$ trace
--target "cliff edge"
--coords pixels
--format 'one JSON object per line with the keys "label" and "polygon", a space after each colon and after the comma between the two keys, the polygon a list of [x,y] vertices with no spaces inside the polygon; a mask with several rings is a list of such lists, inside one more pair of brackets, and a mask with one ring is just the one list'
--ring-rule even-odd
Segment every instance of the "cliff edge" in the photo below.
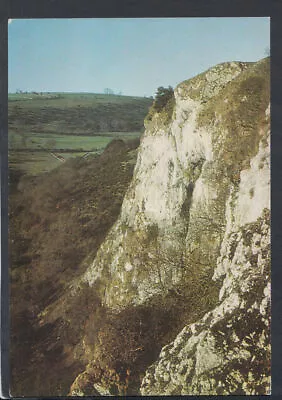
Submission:
{"label": "cliff edge", "polygon": [[[170,329],[162,343],[167,343],[146,370],[141,386],[141,395],[181,395],[269,394],[270,390],[270,130],[269,58],[255,63],[230,62],[218,65],[192,79],[181,83],[163,108],[158,110],[153,105],[145,121],[146,130],[142,138],[132,181],[124,199],[120,215],[101,246],[95,258],[88,266],[84,275],[72,284],[73,296],[83,284],[99,293],[102,305],[116,315],[125,311],[160,305],[164,310],[170,303],[170,311],[180,322],[178,335]],[[84,394],[81,374],[72,386],[71,394]],[[103,394],[111,394],[111,390],[94,378],[92,388]],[[90,347],[84,346],[84,351],[91,354]],[[183,305],[185,313],[180,312]]]}

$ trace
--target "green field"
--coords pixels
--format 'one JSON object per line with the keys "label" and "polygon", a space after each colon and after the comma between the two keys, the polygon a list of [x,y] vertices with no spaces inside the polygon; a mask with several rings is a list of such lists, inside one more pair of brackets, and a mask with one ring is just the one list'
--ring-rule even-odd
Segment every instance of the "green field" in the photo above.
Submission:
{"label": "green field", "polygon": [[[140,132],[132,133],[122,133],[112,134],[111,132],[106,135],[96,136],[86,136],[43,134],[24,134],[24,142],[23,136],[18,133],[11,132],[9,135],[9,167],[13,169],[19,169],[26,173],[33,175],[48,171],[56,167],[69,158],[74,157],[83,157],[88,156],[88,153],[93,154],[100,154],[111,140],[119,138],[126,140],[134,139],[140,136]],[[54,157],[60,157],[61,161]]]}
{"label": "green field", "polygon": [[19,149],[39,149],[43,147],[47,149],[58,150],[63,149],[88,151],[95,150],[105,147],[108,143],[112,139],[113,135],[97,136],[87,136],[65,135],[53,135],[41,133],[19,134],[20,133],[11,132],[9,136],[9,148],[14,150]]}
{"label": "green field", "polygon": [[8,98],[9,125],[10,129],[17,131],[32,132],[41,132],[83,135],[91,135],[103,132],[139,132],[143,130],[143,122],[148,110],[152,103],[152,99],[126,96],[90,94],[57,93],[39,95],[29,94],[10,94]]}
{"label": "green field", "polygon": [[45,93],[41,94],[27,93],[9,94],[8,100],[9,122],[9,168],[18,169],[29,174],[37,174],[51,170],[59,165],[70,157],[81,157],[101,153],[110,141],[117,138],[127,140],[138,138],[144,130],[143,122],[153,99],[125,96],[96,94],[86,93]]}

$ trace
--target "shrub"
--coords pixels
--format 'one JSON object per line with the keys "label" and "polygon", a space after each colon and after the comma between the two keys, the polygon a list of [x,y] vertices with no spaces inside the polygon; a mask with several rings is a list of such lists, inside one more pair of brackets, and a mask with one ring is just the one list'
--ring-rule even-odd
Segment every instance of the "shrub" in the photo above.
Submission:
{"label": "shrub", "polygon": [[156,93],[154,102],[151,108],[150,109],[145,121],[151,121],[153,116],[156,112],[162,115],[163,121],[165,123],[170,122],[173,112],[175,104],[175,100],[173,88],[170,85],[168,88],[160,87],[158,88]]}
{"label": "shrub", "polygon": [[[106,315],[101,319],[94,321],[91,328],[89,324],[86,333],[86,337],[95,342],[94,347],[94,357],[96,364],[103,372],[101,382],[104,382],[109,389],[112,385],[111,394],[126,394],[137,395],[139,389],[144,370],[156,359],[162,346],[166,343],[166,337],[173,328],[177,321],[173,316],[172,310],[166,310],[166,308],[157,306],[149,304],[133,307],[129,307],[117,314],[113,314],[108,310]],[[113,371],[114,373],[111,377],[107,376],[107,371]],[[96,377],[92,376],[95,382]]]}
{"label": "shrub", "polygon": [[174,92],[172,87],[170,86],[167,88],[165,88],[161,86],[157,90],[154,103],[154,107],[157,112],[161,111],[169,102],[173,97],[174,99]]}

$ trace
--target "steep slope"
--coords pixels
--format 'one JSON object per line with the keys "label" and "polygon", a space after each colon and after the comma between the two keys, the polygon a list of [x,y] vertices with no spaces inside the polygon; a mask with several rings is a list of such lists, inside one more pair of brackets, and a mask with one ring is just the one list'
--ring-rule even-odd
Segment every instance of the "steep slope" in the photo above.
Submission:
{"label": "steep slope", "polygon": [[[117,219],[125,192],[128,187],[136,160],[136,149],[140,141],[125,142],[116,140],[109,144],[102,155],[86,159],[78,158],[68,161],[55,170],[37,177],[21,177],[14,173],[10,174],[9,216],[10,220],[9,241],[10,258],[11,322],[11,393],[15,396],[55,396],[66,395],[73,380],[79,372],[84,370],[85,364],[83,359],[74,357],[74,349],[84,333],[84,324],[93,308],[99,301],[94,293],[85,291],[64,305],[65,294],[69,292],[69,284],[76,276],[80,276],[87,265],[82,262],[87,255],[93,258],[109,229]],[[60,303],[61,307],[50,323],[41,324],[41,316],[45,309],[54,303]]]}
{"label": "steep slope", "polygon": [[[175,90],[176,104],[173,119],[168,123],[164,122],[164,116],[158,112],[146,124],[146,131],[142,140],[133,179],[123,203],[121,216],[101,248],[94,262],[88,269],[83,279],[91,284],[97,279],[110,275],[111,279],[107,278],[104,299],[106,305],[113,308],[123,307],[130,303],[139,304],[152,295],[183,281],[183,259],[173,271],[161,259],[162,265],[161,270],[143,270],[151,262],[156,266],[159,253],[184,257],[186,265],[197,264],[202,269],[214,268],[225,229],[225,207],[232,186],[236,188],[240,180],[240,171],[249,167],[250,159],[257,153],[260,140],[267,134],[267,130],[262,128],[265,122],[265,112],[269,102],[267,91],[268,80],[265,61],[254,65],[238,64],[234,63],[217,66],[205,74],[181,85]],[[144,260],[146,250],[149,259]],[[153,248],[148,252],[148,246]]]}
{"label": "steep slope", "polygon": [[[72,284],[73,297],[85,285],[99,294],[103,306],[123,321],[122,315],[127,310],[139,316],[140,309],[150,310],[163,309],[172,304],[167,317],[175,316],[178,321],[177,328],[184,328],[175,341],[162,350],[159,360],[148,369],[141,388],[142,394],[266,394],[269,390],[269,213],[269,59],[254,63],[224,63],[212,68],[205,73],[181,84],[174,90],[174,98],[159,113],[152,109],[146,120],[146,130],[141,142],[133,178],[124,200],[120,216],[83,276]],[[106,379],[100,379],[95,371],[99,354],[97,342],[93,347],[83,344],[84,352],[90,354],[88,368],[73,383],[71,394],[85,394],[85,376],[87,375],[87,395],[94,389],[101,393],[114,393]],[[171,339],[176,332],[170,327],[163,337],[159,331],[160,342]],[[122,368],[137,368],[137,361],[126,364]],[[142,344],[144,353],[150,351]],[[117,393],[122,393],[116,383]],[[140,326],[145,322],[140,318]],[[104,350],[111,352],[110,346]]]}
{"label": "steep slope", "polygon": [[[270,235],[269,201],[269,146],[260,146],[260,151],[252,160],[250,169],[242,171],[239,191],[230,195],[226,212],[227,224],[224,239],[221,246],[221,252],[213,278],[223,280],[219,298],[219,305],[197,322],[185,327],[173,342],[163,348],[157,362],[149,368],[143,381],[141,392],[144,395],[190,394],[213,395],[243,394],[254,395],[270,393]],[[257,195],[251,195],[250,190]]]}

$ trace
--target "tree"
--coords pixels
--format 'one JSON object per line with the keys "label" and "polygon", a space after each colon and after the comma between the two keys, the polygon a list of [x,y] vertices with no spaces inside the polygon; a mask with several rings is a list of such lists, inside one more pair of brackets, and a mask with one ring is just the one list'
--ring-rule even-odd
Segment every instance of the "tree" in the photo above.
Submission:
{"label": "tree", "polygon": [[170,100],[174,98],[174,92],[172,87],[170,86],[167,88],[165,88],[161,86],[161,87],[158,88],[155,96],[154,107],[157,111],[159,111],[165,107],[168,103]]}

